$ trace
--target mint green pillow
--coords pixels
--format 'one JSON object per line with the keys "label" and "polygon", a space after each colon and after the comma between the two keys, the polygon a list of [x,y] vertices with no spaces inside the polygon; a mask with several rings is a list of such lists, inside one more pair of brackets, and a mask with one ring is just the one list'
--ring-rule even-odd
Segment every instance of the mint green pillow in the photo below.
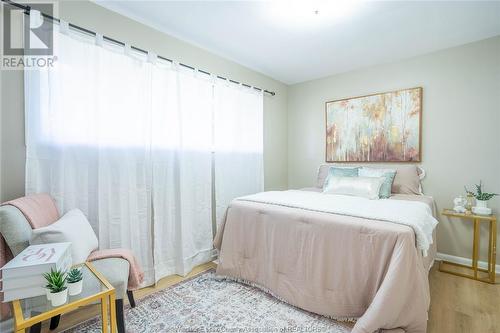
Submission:
{"label": "mint green pillow", "polygon": [[328,175],[324,184],[323,189],[327,188],[329,181],[330,177],[358,177],[359,175],[359,167],[330,167],[328,174]]}
{"label": "mint green pillow", "polygon": [[380,197],[383,198],[389,198],[391,195],[392,185],[396,174],[396,170],[392,172],[387,172],[382,175],[385,179],[384,183],[381,185],[380,192]]}
{"label": "mint green pillow", "polygon": [[396,174],[396,170],[388,169],[380,169],[364,167],[359,169],[358,174],[362,177],[383,177],[384,181],[380,188],[379,194],[380,198],[390,198],[391,194],[392,185]]}

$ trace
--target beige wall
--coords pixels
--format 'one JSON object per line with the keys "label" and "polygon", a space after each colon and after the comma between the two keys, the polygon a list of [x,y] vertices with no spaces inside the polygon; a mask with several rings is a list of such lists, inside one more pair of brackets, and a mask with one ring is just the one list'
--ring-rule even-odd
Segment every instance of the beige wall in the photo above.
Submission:
{"label": "beige wall", "polygon": [[[67,21],[164,56],[216,74],[276,92],[276,96],[272,97],[266,94],[264,100],[264,143],[265,185],[266,189],[286,189],[287,183],[287,85],[230,61],[141,24],[87,1],[65,1],[59,3],[59,16]],[[24,173],[25,157],[24,134],[23,75],[21,71],[4,71],[2,75],[1,116],[1,132],[0,200],[6,200],[21,196],[24,192]]]}
{"label": "beige wall", "polygon": [[[500,37],[482,41],[403,61],[364,69],[290,86],[288,92],[288,180],[290,189],[313,185],[318,164],[324,163],[325,150],[325,101],[347,97],[419,86],[423,87],[423,128],[422,167],[427,170],[427,177],[423,183],[425,193],[434,197],[439,209],[452,206],[452,199],[463,193],[464,184],[471,185],[482,179],[489,191],[500,192]],[[470,258],[471,248],[471,224],[441,219],[438,229],[438,252]],[[490,204],[500,213],[500,200],[496,197]],[[483,237],[483,245],[488,240]]]}

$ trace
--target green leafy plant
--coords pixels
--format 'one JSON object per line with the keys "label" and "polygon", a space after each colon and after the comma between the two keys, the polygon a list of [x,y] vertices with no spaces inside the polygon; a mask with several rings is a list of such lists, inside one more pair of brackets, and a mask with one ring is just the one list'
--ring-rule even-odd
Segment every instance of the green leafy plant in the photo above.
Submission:
{"label": "green leafy plant", "polygon": [[66,285],[66,280],[67,280],[65,272],[59,270],[55,270],[51,269],[52,270],[48,273],[43,274],[44,277],[47,281],[47,288],[49,288],[50,292],[53,293],[58,293],[65,290],[67,288]]}
{"label": "green leafy plant", "polygon": [[466,186],[464,186],[466,193],[473,196],[478,200],[485,201],[489,200],[495,196],[499,195],[495,193],[491,193],[483,192],[482,189],[482,183],[481,180],[479,184],[475,184],[476,189],[476,193],[473,192],[468,190]]}
{"label": "green leafy plant", "polygon": [[69,272],[67,276],[67,282],[70,283],[75,283],[80,281],[83,279],[83,275],[80,269],[76,268],[72,268]]}

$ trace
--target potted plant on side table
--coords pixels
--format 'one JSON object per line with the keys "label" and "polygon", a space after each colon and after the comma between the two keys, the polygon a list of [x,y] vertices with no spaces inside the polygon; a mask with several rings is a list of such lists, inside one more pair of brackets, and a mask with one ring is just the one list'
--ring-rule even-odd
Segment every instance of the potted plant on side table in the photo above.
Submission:
{"label": "potted plant on side table", "polygon": [[68,291],[66,285],[66,276],[65,272],[58,270],[53,270],[52,268],[50,273],[45,273],[44,276],[47,281],[47,285],[50,291],[50,300],[53,307],[56,307],[65,304],[67,301]]}
{"label": "potted plant on side table", "polygon": [[69,272],[67,276],[68,287],[68,291],[71,296],[80,294],[82,292],[83,282],[83,275],[80,269],[76,268],[72,268]]}
{"label": "potted plant on side table", "polygon": [[482,184],[481,180],[479,184],[475,184],[476,189],[476,193],[469,191],[466,186],[465,188],[465,192],[466,191],[468,195],[475,197],[476,201],[476,206],[472,207],[472,211],[477,214],[484,215],[490,215],[492,212],[490,208],[488,208],[488,201],[495,196],[499,195],[495,193],[491,193],[483,192],[482,188]]}

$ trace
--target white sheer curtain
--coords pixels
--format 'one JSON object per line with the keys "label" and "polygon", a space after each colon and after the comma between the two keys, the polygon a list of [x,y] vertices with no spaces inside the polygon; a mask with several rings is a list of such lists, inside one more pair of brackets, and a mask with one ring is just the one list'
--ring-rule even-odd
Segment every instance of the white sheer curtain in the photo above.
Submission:
{"label": "white sheer curtain", "polygon": [[55,38],[55,53],[58,59],[54,67],[25,71],[26,142],[27,146],[26,193],[48,192],[56,199],[61,214],[73,208],[80,208],[87,216],[98,236],[100,248],[114,248],[123,247],[132,249],[145,269],[148,284],[153,281],[153,266],[151,210],[151,142],[150,138],[152,110],[148,104],[151,99],[150,81],[152,65],[141,59],[130,57],[111,45],[95,46],[94,40],[82,35],[68,36],[57,32]]}
{"label": "white sheer curtain", "polygon": [[[213,85],[209,77],[203,74],[197,75],[190,71],[178,70],[177,72],[159,76],[160,81],[167,79],[164,83],[155,85],[159,91],[153,91],[154,95],[164,99],[162,104],[166,106],[155,122],[155,142],[159,144],[154,147],[153,162],[153,185],[155,269],[159,278],[173,273],[185,275],[195,266],[213,259],[211,194],[212,182],[211,171],[212,107]],[[164,128],[164,123],[171,124]]]}
{"label": "white sheer curtain", "polygon": [[229,82],[218,80],[215,87],[214,96],[214,151],[216,219],[219,224],[230,201],[237,197],[263,191],[264,184],[263,169],[263,99],[262,92]]}
{"label": "white sheer curtain", "polygon": [[55,33],[55,53],[58,59],[53,68],[25,71],[27,161],[26,168],[26,193],[48,192],[55,198],[62,213],[74,208],[80,208],[86,214],[98,236],[100,248],[131,248],[140,261],[146,273],[146,284],[151,284],[163,276],[173,273],[186,274],[193,266],[212,258],[211,185],[211,154],[213,85],[197,77],[193,71],[181,71],[170,63],[149,63],[146,56],[131,52],[129,48],[118,47],[95,39],[73,32]]}
{"label": "white sheer curtain", "polygon": [[229,202],[237,196],[258,192],[263,189],[262,140],[262,93],[253,89],[215,80],[210,76],[159,60],[155,56],[136,53],[129,48],[107,43],[103,40],[63,29],[54,35],[56,61],[53,67],[25,71],[25,105],[27,156],[26,169],[26,193],[48,192],[55,198],[61,213],[77,207],[85,213],[98,236],[100,248],[131,248],[145,269],[146,284],[151,284],[163,277],[174,273],[185,275],[196,265],[211,260],[215,254],[212,244],[212,192],[215,185],[216,213],[218,218]]}

